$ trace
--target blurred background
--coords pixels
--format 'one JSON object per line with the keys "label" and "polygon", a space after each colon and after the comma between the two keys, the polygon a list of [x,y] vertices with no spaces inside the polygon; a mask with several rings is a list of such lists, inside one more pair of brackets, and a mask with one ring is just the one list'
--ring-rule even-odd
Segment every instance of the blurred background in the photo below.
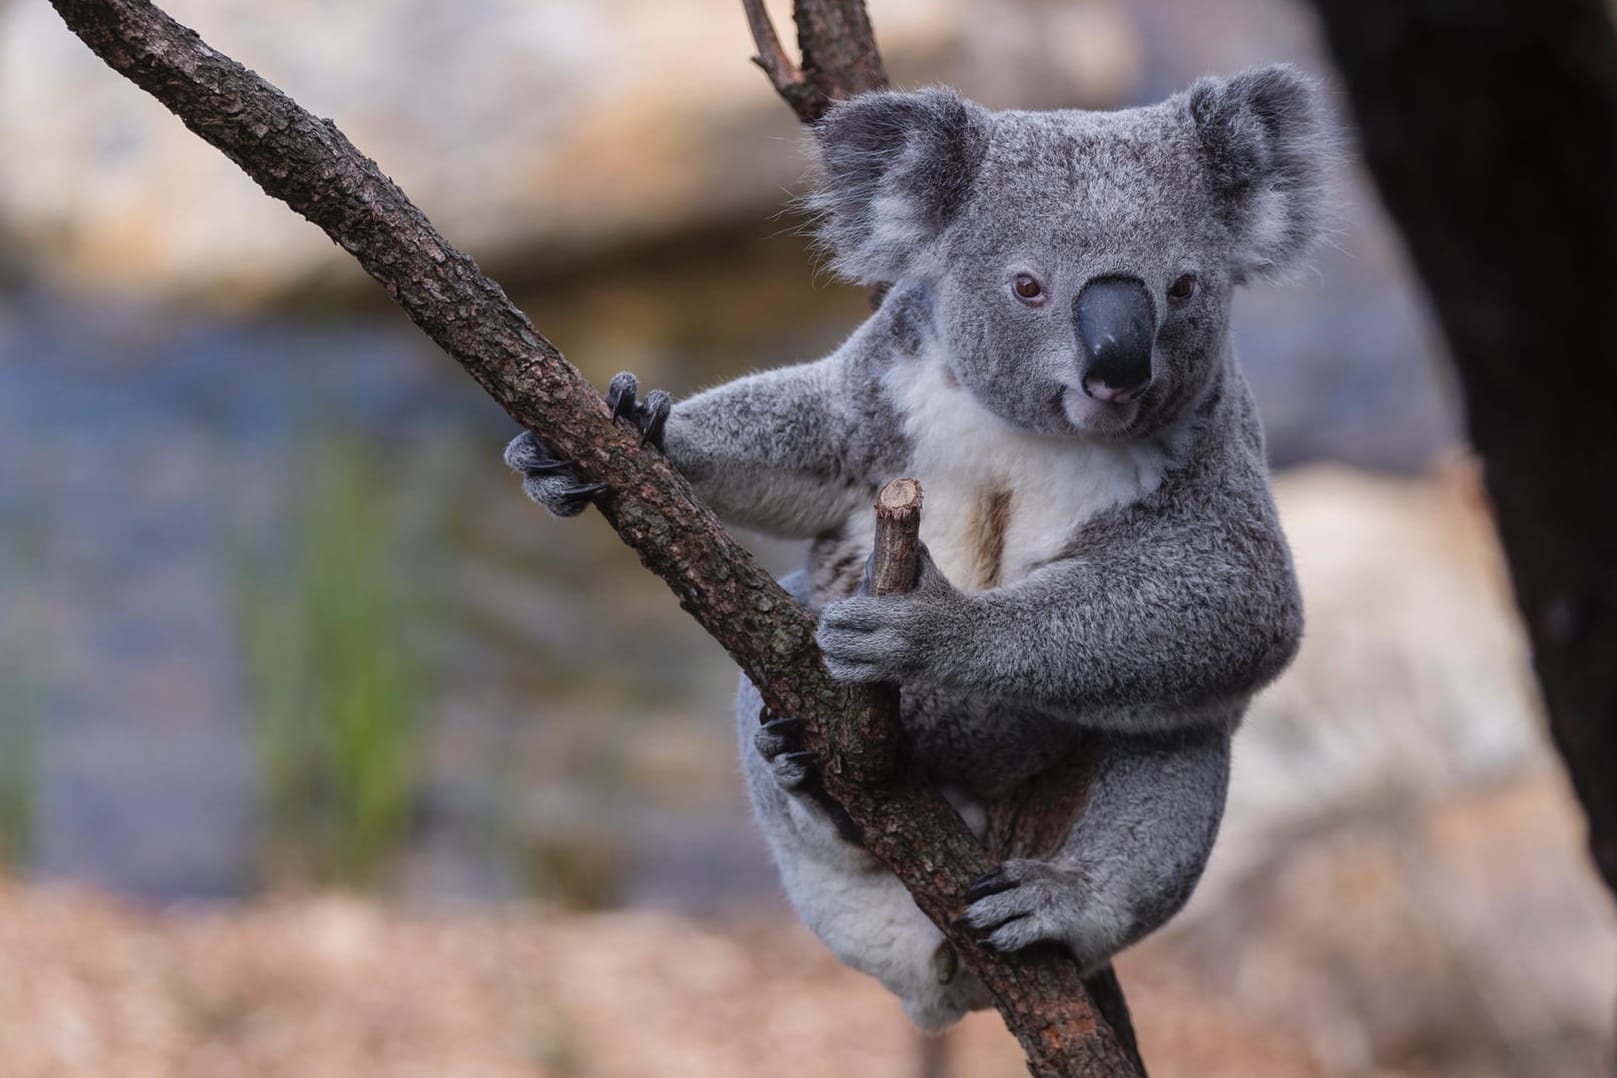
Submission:
{"label": "blurred background", "polygon": [[[87,51],[42,0],[0,2],[0,1074],[906,1075],[920,1067],[918,1041],[879,986],[839,967],[789,915],[745,805],[730,723],[732,666],[595,514],[561,525],[528,503],[498,457],[514,425],[334,246]],[[1311,278],[1238,296],[1235,336],[1261,406],[1311,620],[1300,661],[1258,701],[1238,741],[1231,807],[1209,874],[1185,915],[1118,963],[1153,1074],[1570,1076],[1605,1073],[1610,1056],[1617,923],[1581,852],[1582,821],[1545,746],[1523,644],[1435,330],[1366,178],[1351,164],[1341,176],[1342,225]],[[598,385],[622,368],[679,395],[755,368],[821,356],[862,319],[866,296],[817,272],[787,206],[807,167],[799,126],[756,68],[740,5],[728,0],[168,0],[169,12],[348,132]],[[988,106],[1112,108],[1158,100],[1202,74],[1287,59],[1330,78],[1307,7],[1282,0],[870,0],[871,16],[896,86],[947,81]],[[1015,1044],[993,1014],[973,1016],[946,1043],[957,1076],[1025,1074]],[[748,537],[773,569],[790,570],[801,550]]]}

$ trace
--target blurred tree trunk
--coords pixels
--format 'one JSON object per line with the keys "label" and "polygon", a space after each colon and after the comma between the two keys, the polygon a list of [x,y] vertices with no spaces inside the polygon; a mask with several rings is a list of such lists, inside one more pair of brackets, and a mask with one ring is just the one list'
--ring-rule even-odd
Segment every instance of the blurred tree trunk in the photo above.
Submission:
{"label": "blurred tree trunk", "polygon": [[1555,740],[1589,820],[1591,855],[1608,887],[1617,892],[1617,435],[1617,320],[1605,306],[1617,296],[1617,40],[1606,8],[1597,0],[1536,4],[1491,0],[1316,0],[1330,46],[1349,90],[1369,165],[1431,296],[1462,386],[1471,440],[1479,453]]}

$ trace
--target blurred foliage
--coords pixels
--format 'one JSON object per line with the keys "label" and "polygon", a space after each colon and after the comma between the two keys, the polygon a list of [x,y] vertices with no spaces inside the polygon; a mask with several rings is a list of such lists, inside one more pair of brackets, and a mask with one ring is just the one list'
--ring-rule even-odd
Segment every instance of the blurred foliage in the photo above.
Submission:
{"label": "blurred foliage", "polygon": [[303,462],[284,531],[288,547],[278,552],[240,540],[234,557],[237,606],[263,789],[269,874],[282,880],[370,888],[379,885],[406,843],[424,780],[423,717],[430,690],[426,654],[415,632],[430,573],[407,553],[398,519],[384,501],[381,471],[352,444],[326,437],[316,441]]}
{"label": "blurred foliage", "polygon": [[45,678],[39,663],[43,662],[42,650],[25,643],[7,648],[0,660],[0,871],[14,870],[25,862],[31,853],[36,824],[39,761],[38,732],[45,694]]}
{"label": "blurred foliage", "polygon": [[574,827],[552,827],[523,841],[517,852],[521,881],[530,893],[575,909],[604,909],[622,904],[624,886],[629,875],[632,851],[621,830],[606,823],[594,825],[581,824]]}
{"label": "blurred foliage", "polygon": [[[0,619],[0,874],[15,871],[27,863],[33,851],[38,822],[41,760],[40,739],[50,680],[47,607],[38,594],[25,590],[11,600]],[[49,540],[38,521],[20,523],[8,536],[9,567],[21,581],[37,580]]]}

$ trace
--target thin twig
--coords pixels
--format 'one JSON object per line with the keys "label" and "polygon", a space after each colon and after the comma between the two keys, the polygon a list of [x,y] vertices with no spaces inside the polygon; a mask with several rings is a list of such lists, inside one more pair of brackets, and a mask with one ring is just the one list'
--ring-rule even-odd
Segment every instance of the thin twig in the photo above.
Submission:
{"label": "thin twig", "polygon": [[804,123],[810,123],[822,116],[828,103],[808,81],[801,70],[785,51],[762,0],[741,0],[758,53],[751,59],[768,75],[775,90],[793,109]]}

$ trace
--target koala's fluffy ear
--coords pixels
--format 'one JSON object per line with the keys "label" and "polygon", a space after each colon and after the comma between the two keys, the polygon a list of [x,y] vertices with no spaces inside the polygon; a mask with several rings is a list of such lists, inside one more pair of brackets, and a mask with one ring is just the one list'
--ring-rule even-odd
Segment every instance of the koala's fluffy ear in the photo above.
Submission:
{"label": "koala's fluffy ear", "polygon": [[837,272],[862,283],[898,280],[920,269],[933,243],[964,206],[987,148],[991,121],[987,111],[943,87],[912,93],[872,92],[835,105],[813,129],[823,164],[823,176],[806,203],[819,216],[818,235]]}
{"label": "koala's fluffy ear", "polygon": [[1246,71],[1228,80],[1202,78],[1188,92],[1188,109],[1216,188],[1223,199],[1236,246],[1232,261],[1237,273],[1284,273],[1301,263],[1324,232],[1326,221],[1327,181],[1336,150],[1324,112],[1319,84],[1289,65],[1274,65]]}

